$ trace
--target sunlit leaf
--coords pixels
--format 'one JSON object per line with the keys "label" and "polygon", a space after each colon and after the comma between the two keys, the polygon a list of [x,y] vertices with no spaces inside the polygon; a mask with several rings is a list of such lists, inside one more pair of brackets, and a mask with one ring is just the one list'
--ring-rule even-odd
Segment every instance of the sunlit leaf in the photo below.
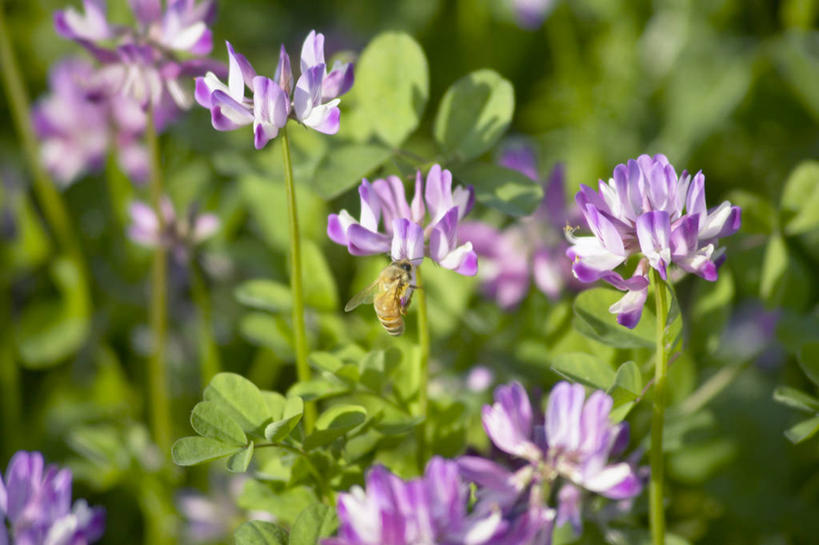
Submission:
{"label": "sunlit leaf", "polygon": [[240,375],[232,373],[219,373],[213,378],[203,394],[205,400],[217,403],[225,413],[229,415],[246,432],[260,434],[261,429],[270,419],[265,399],[259,389],[251,382]]}
{"label": "sunlit leaf", "polygon": [[317,503],[308,507],[297,518],[291,529],[290,536],[289,545],[318,545],[321,538],[330,536],[334,533],[338,525],[338,519],[333,509],[321,503]]}
{"label": "sunlit leaf", "polygon": [[247,442],[246,436],[240,425],[236,423],[222,407],[221,403],[209,401],[204,401],[197,404],[192,411],[191,416],[191,424],[195,431],[203,436],[215,439],[222,442],[239,446],[244,446]]}
{"label": "sunlit leaf", "polygon": [[456,177],[462,184],[474,186],[476,199],[487,206],[497,209],[506,214],[514,216],[525,216],[534,212],[540,204],[543,196],[542,186],[518,171],[489,163],[471,163],[462,167],[456,167],[454,172]]}
{"label": "sunlit leaf", "polygon": [[243,523],[235,532],[234,537],[236,545],[287,545],[288,541],[288,536],[286,531],[273,523],[264,521],[254,520]]}
{"label": "sunlit leaf", "polygon": [[171,452],[174,463],[181,466],[188,466],[230,455],[242,450],[242,447],[224,443],[215,439],[204,437],[183,437],[175,442]]}

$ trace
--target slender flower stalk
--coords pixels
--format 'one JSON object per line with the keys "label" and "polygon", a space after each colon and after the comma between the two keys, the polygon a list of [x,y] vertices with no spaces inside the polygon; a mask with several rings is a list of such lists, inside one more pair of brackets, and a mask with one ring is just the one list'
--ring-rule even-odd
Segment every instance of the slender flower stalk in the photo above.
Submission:
{"label": "slender flower stalk", "polygon": [[80,245],[65,205],[64,201],[41,164],[37,141],[29,114],[30,106],[22,76],[17,63],[6,24],[3,1],[0,0],[0,72],[16,129],[22,144],[24,153],[33,177],[35,192],[48,222],[63,251],[70,255],[74,261],[81,275],[80,281],[87,294],[88,275]]}
{"label": "slender flower stalk", "polygon": [[220,372],[221,366],[219,351],[213,336],[212,325],[212,311],[210,298],[204,281],[196,263],[192,262],[189,269],[192,298],[199,314],[199,325],[200,337],[199,341],[200,353],[200,374],[201,384],[203,389],[216,374]]}
{"label": "slender flower stalk", "polygon": [[428,391],[429,369],[430,341],[427,308],[426,293],[423,288],[420,268],[416,268],[415,274],[416,280],[418,308],[418,338],[420,351],[419,358],[419,385],[418,414],[423,420],[419,425],[417,431],[417,454],[418,468],[421,472],[426,465],[427,460],[426,421],[428,413]]}
{"label": "slender flower stalk", "polygon": [[[293,301],[292,317],[296,358],[297,376],[300,382],[309,380],[311,375],[307,359],[308,353],[304,316],[303,284],[300,239],[295,190],[288,138],[286,127],[282,127],[281,132],[284,168],[288,205],[288,212],[290,239],[291,272],[290,276]],[[315,405],[309,404],[305,406],[304,419],[305,431],[309,433],[312,429],[315,418]]]}
{"label": "slender flower stalk", "polygon": [[[167,271],[166,248],[161,244],[157,244],[154,250],[152,269],[150,320],[153,341],[148,370],[149,397],[151,401],[151,420],[155,440],[163,455],[170,453],[171,441],[171,420],[165,352],[167,340]],[[159,144],[152,108],[149,107],[147,118],[148,125],[146,132],[150,161],[150,195],[160,233],[165,232],[165,218],[161,210],[162,192],[163,185]]]}
{"label": "slender flower stalk", "polygon": [[667,367],[667,354],[665,348],[665,333],[668,310],[667,296],[665,283],[656,269],[652,269],[651,279],[654,286],[656,309],[656,340],[654,396],[651,425],[650,460],[651,475],[649,485],[650,524],[653,545],[664,545],[665,525],[663,501],[663,491],[664,469],[662,447]]}

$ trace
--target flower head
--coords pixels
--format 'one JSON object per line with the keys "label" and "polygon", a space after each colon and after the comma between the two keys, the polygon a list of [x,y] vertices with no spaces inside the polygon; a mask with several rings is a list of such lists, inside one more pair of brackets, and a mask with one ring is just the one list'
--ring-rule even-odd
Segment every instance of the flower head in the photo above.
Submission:
{"label": "flower head", "polygon": [[[628,291],[625,297],[610,308],[622,325],[633,328],[639,320],[647,292],[649,266],[657,270],[662,278],[666,280],[668,268],[671,264],[713,282],[717,279],[717,269],[724,260],[724,249],[718,246],[719,239],[734,233],[740,228],[740,209],[726,201],[711,210],[706,208],[704,178],[700,171],[693,177],[684,170],[679,177],[664,155],[642,156],[615,167],[613,177],[608,182],[600,181],[598,192],[583,184],[575,199],[593,235],[578,237],[568,230],[567,237],[573,245],[565,253],[572,261],[572,272],[579,281],[587,283],[602,279],[619,289]],[[629,281],[613,270],[634,254],[639,254],[642,260]]]}
{"label": "flower head", "polygon": [[133,27],[108,23],[104,0],[83,0],[83,13],[71,7],[56,12],[54,16],[55,29],[62,37],[73,40],[85,47],[102,66],[99,81],[105,85],[106,94],[124,94],[136,100],[142,107],[164,112],[164,117],[157,121],[157,126],[162,126],[180,111],[190,108],[193,101],[192,93],[185,82],[208,71],[224,72],[222,65],[203,57],[212,51],[212,32],[209,27],[215,16],[215,1],[167,0],[164,11],[161,0],[128,0],[138,24]]}
{"label": "flower head", "polygon": [[428,463],[424,476],[405,482],[379,465],[370,469],[366,478],[366,490],[356,487],[338,497],[337,511],[340,522],[338,537],[325,539],[322,545],[413,545],[424,543],[447,545],[481,545],[487,543],[496,532],[501,522],[500,515],[497,511],[467,513],[469,491],[466,483],[460,479],[457,463],[436,457]]}
{"label": "flower head", "polygon": [[[353,65],[337,63],[328,74],[324,60],[324,35],[311,30],[303,45],[300,64],[301,74],[294,86],[290,59],[284,47],[280,49],[279,63],[273,78],[258,75],[245,57],[234,50],[231,44],[227,43],[229,65],[228,84],[223,83],[212,71],[196,79],[195,99],[202,106],[210,110],[213,128],[223,131],[233,130],[241,126],[253,124],[256,149],[262,149],[283,128],[290,117],[322,133],[334,134],[338,131],[340,114],[338,96],[348,92],[353,83]],[[245,97],[246,88],[250,93]]]}
{"label": "flower head", "polygon": [[[470,242],[459,243],[457,233],[458,223],[471,209],[474,203],[474,192],[472,188],[457,187],[452,189],[452,173],[436,164],[431,167],[427,175],[425,187],[420,171],[416,175],[414,196],[411,203],[407,202],[402,181],[396,176],[375,180],[372,184],[365,179],[359,187],[361,206],[360,220],[356,220],[345,210],[329,216],[327,231],[329,238],[339,244],[347,246],[351,255],[371,255],[389,252],[393,261],[406,259],[419,264],[426,255],[445,268],[470,276],[477,274],[477,256]],[[429,220],[424,223],[428,212]],[[380,223],[384,231],[379,230]]]}
{"label": "flower head", "polygon": [[121,168],[135,181],[145,181],[148,171],[147,152],[141,142],[141,136],[146,126],[146,114],[132,98],[122,95],[109,96],[100,90],[99,71],[87,60],[76,58],[66,58],[52,68],[50,78],[51,93],[38,101],[32,109],[33,124],[41,145],[41,158],[46,168],[56,180],[65,185],[70,183],[86,172],[100,169],[110,145],[115,144]]}
{"label": "flower head", "polygon": [[207,239],[217,231],[220,223],[218,217],[213,214],[199,214],[194,206],[186,216],[178,216],[169,198],[163,197],[160,203],[164,229],[160,229],[160,223],[153,208],[144,203],[137,201],[132,203],[130,208],[131,222],[128,232],[129,237],[138,244],[151,248],[161,245],[173,251],[175,257],[181,264],[187,260],[191,248]]}
{"label": "flower head", "polygon": [[[583,386],[566,382],[558,383],[552,390],[543,424],[538,424],[526,391],[519,383],[514,382],[495,389],[495,404],[483,408],[483,423],[488,436],[497,448],[526,463],[514,472],[492,461],[470,456],[461,457],[458,463],[464,478],[479,485],[477,510],[498,507],[508,523],[493,543],[530,543],[537,532],[548,532],[540,542],[548,543],[553,522],[559,525],[569,522],[579,531],[581,520],[582,498],[585,490],[615,500],[634,497],[642,490],[642,483],[631,463],[609,461],[624,450],[628,439],[627,424],[614,425],[608,420],[613,398],[598,390],[587,398]],[[553,491],[558,507],[556,511],[544,503],[545,490]]]}
{"label": "flower head", "polygon": [[[483,290],[487,296],[495,299],[501,308],[510,309],[519,304],[528,293],[532,277],[539,290],[552,300],[558,298],[567,286],[575,287],[570,268],[563,255],[568,245],[562,234],[566,222],[576,222],[577,211],[566,206],[564,186],[565,176],[563,165],[557,164],[543,185],[544,198],[537,210],[530,216],[521,219],[502,230],[479,221],[465,222],[459,226],[459,238],[472,242],[482,264],[480,275]],[[498,160],[501,165],[521,172],[534,180],[538,179],[537,166],[533,150],[525,144],[508,147]]]}
{"label": "flower head", "polygon": [[11,459],[4,477],[0,479],[0,543],[20,543],[62,545],[85,545],[101,538],[104,528],[104,511],[100,508],[90,508],[84,500],[78,500],[71,506],[72,473],[67,469],[61,469],[55,466],[45,466],[42,454],[35,452],[18,451]]}

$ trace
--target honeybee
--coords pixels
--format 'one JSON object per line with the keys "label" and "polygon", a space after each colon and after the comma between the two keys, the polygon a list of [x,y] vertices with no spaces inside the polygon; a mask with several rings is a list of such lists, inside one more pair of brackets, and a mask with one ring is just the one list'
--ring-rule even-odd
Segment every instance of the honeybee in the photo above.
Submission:
{"label": "honeybee", "polygon": [[350,299],[345,306],[345,311],[348,312],[365,303],[373,303],[376,315],[384,328],[391,335],[396,336],[402,334],[404,330],[404,322],[403,318],[410,303],[413,290],[416,286],[413,285],[415,266],[410,260],[403,259],[391,263],[382,270],[375,282]]}

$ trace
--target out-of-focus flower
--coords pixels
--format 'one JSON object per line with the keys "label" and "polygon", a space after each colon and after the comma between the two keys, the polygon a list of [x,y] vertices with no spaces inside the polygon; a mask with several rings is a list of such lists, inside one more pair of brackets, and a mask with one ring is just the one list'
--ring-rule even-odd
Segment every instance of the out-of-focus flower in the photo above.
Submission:
{"label": "out-of-focus flower", "polygon": [[423,543],[443,545],[480,545],[496,542],[490,541],[502,522],[498,510],[468,513],[469,489],[461,479],[455,462],[436,457],[427,464],[424,476],[405,482],[379,465],[370,469],[366,478],[366,490],[356,486],[348,493],[338,494],[337,511],[340,523],[338,537],[323,540],[322,545],[415,545]]}
{"label": "out-of-focus flower", "polygon": [[[393,261],[407,259],[417,264],[421,263],[425,255],[445,268],[470,276],[477,274],[477,256],[470,242],[459,243],[457,233],[458,223],[471,209],[474,203],[474,191],[471,186],[452,189],[452,173],[436,164],[431,167],[427,175],[425,188],[420,171],[416,175],[414,196],[411,204],[407,203],[403,182],[396,176],[376,180],[371,184],[365,179],[359,187],[361,206],[360,221],[356,221],[346,210],[329,216],[327,231],[329,238],[339,244],[347,246],[350,253],[357,256],[390,253]],[[383,232],[378,230],[383,215]],[[430,220],[423,224],[428,211]]]}
{"label": "out-of-focus flower", "polygon": [[468,389],[473,392],[482,392],[486,390],[491,386],[494,379],[494,373],[488,367],[482,366],[476,366],[467,374],[466,383]]}
{"label": "out-of-focus flower", "polygon": [[66,186],[86,172],[101,169],[110,145],[115,146],[120,165],[133,181],[142,181],[146,179],[148,170],[147,153],[141,141],[141,136],[146,126],[146,115],[135,101],[129,97],[118,95],[110,97],[100,93],[97,84],[98,73],[90,62],[76,58],[68,58],[56,64],[52,69],[50,77],[51,93],[38,101],[32,109],[33,124],[41,145],[41,158],[46,168],[57,181]]}
{"label": "out-of-focus flower", "polygon": [[[198,3],[194,0],[167,0],[164,11],[161,0],[130,0],[130,5],[138,24],[132,27],[108,23],[104,2],[100,0],[84,0],[84,14],[71,7],[55,12],[54,23],[57,33],[84,46],[101,65],[98,80],[106,95],[124,94],[134,99],[144,108],[163,113],[156,120],[157,127],[161,128],[182,110],[188,109],[193,103],[192,91],[186,82],[191,78],[212,71],[223,72],[223,66],[204,57],[212,51],[212,33],[209,27],[215,16],[215,1],[209,0]],[[183,60],[180,53],[186,56]]]}
{"label": "out-of-focus flower", "polygon": [[217,479],[212,488],[213,492],[207,495],[192,491],[184,491],[179,493],[176,498],[177,507],[184,520],[184,525],[182,534],[183,542],[193,544],[210,543],[225,540],[235,529],[242,522],[248,519],[273,522],[274,518],[271,514],[265,511],[255,511],[245,512],[237,507],[237,501],[248,477],[240,475],[227,479]]}
{"label": "out-of-focus flower", "polygon": [[[543,186],[544,197],[538,209],[530,216],[517,221],[502,231],[482,222],[465,222],[459,226],[459,239],[471,241],[480,258],[482,287],[487,296],[493,298],[503,309],[511,309],[520,303],[529,291],[530,277],[534,277],[535,284],[539,290],[551,299],[557,299],[567,286],[577,287],[572,277],[570,266],[564,255],[568,245],[563,234],[564,225],[577,222],[580,215],[566,204],[564,186],[564,166],[558,163]],[[499,159],[500,165],[517,170],[536,181],[538,177],[535,156],[531,148],[525,145],[517,145],[506,149]]]}
{"label": "out-of-focus flower", "polygon": [[191,249],[211,236],[218,230],[220,222],[217,216],[208,213],[199,214],[195,207],[191,208],[186,216],[178,216],[169,198],[163,197],[160,202],[160,209],[162,214],[164,229],[160,230],[160,223],[153,208],[142,202],[136,201],[131,204],[130,208],[131,224],[128,231],[128,235],[135,243],[151,248],[161,245],[173,252],[178,262],[183,263],[187,261]]}
{"label": "out-of-focus flower", "polygon": [[[607,182],[599,180],[599,192],[583,185],[575,198],[593,235],[577,237],[567,229],[567,237],[573,245],[565,252],[572,261],[572,271],[576,278],[585,283],[603,279],[618,289],[629,292],[609,309],[618,315],[618,322],[627,327],[634,328],[640,318],[648,287],[648,265],[657,270],[663,279],[667,279],[667,268],[673,263],[683,270],[714,282],[717,278],[717,269],[724,260],[724,248],[718,246],[719,239],[734,233],[740,228],[740,209],[726,201],[711,210],[706,209],[704,177],[700,171],[693,177],[684,170],[679,177],[664,155],[643,155],[615,168],[613,177]],[[643,258],[632,277],[627,280],[613,270],[637,253]]]}
{"label": "out-of-focus flower", "polygon": [[[253,123],[255,148],[260,150],[277,135],[291,117],[309,127],[326,134],[335,134],[339,128],[340,111],[338,107],[339,101],[337,97],[349,91],[353,83],[353,65],[337,63],[328,74],[324,58],[324,35],[311,30],[302,47],[300,64],[301,74],[294,86],[290,60],[285,48],[281,45],[279,62],[273,79],[258,75],[245,57],[234,50],[231,44],[227,43],[229,65],[228,84],[223,83],[213,72],[197,78],[195,98],[198,103],[211,111],[212,124],[215,129],[225,131]],[[245,87],[252,91],[252,97],[245,97]]]}
{"label": "out-of-focus flower", "polygon": [[[458,460],[464,478],[478,485],[476,510],[501,509],[507,524],[492,543],[517,544],[549,542],[553,521],[559,525],[570,522],[576,530],[580,529],[583,490],[592,492],[614,500],[632,498],[642,491],[642,483],[632,463],[610,461],[623,451],[628,441],[628,429],[625,423],[614,425],[608,421],[613,399],[602,391],[595,391],[587,400],[583,386],[564,382],[558,383],[551,392],[543,425],[537,425],[527,393],[517,382],[496,388],[494,405],[483,408],[483,423],[488,436],[497,448],[526,463],[514,472],[494,462],[466,455]],[[554,491],[558,507],[556,511],[545,504],[544,490]],[[543,541],[531,541],[538,531]],[[519,532],[511,533],[517,527]]]}
{"label": "out-of-focus flower", "polygon": [[69,469],[61,469],[53,465],[44,467],[43,455],[38,452],[19,451],[11,459],[4,477],[0,479],[0,543],[40,545],[85,545],[99,539],[103,535],[105,520],[104,509],[96,507],[92,508],[82,499],[71,504],[72,475]]}
{"label": "out-of-focus flower", "polygon": [[556,0],[506,0],[510,3],[519,26],[525,29],[531,30],[538,29],[550,12],[554,5]]}

